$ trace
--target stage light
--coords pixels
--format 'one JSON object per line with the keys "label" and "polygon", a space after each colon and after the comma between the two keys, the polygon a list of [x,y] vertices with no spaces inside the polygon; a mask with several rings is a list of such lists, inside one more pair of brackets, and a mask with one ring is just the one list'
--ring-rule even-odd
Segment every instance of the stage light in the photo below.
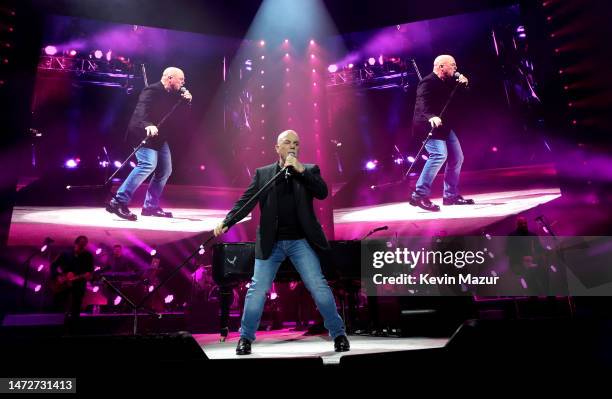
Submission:
{"label": "stage light", "polygon": [[370,57],[368,60],[368,64],[372,66],[373,65],[374,65],[376,61],[374,57]]}
{"label": "stage light", "polygon": [[132,168],[135,168],[136,167],[136,163],[135,163],[132,161],[130,161],[129,164]]}
{"label": "stage light", "polygon": [[265,57],[263,54],[261,57],[261,60],[264,60],[265,58]]}
{"label": "stage light", "polygon": [[150,250],[150,254],[151,256],[155,256],[157,254],[157,250],[154,248]]}
{"label": "stage light", "polygon": [[174,296],[171,294],[170,294],[165,297],[164,301],[166,304],[170,304],[174,299]]}
{"label": "stage light", "polygon": [[314,107],[317,107],[318,104],[315,102],[313,104]]}
{"label": "stage light", "polygon": [[112,52],[110,49],[108,52],[107,50],[106,57],[105,55],[106,60],[110,62],[112,57]]}
{"label": "stage light", "polygon": [[37,269],[38,272],[41,272],[44,268],[44,264],[40,264]]}
{"label": "stage light", "polygon": [[95,252],[96,255],[100,255],[102,252],[102,248],[97,248]]}
{"label": "stage light", "polygon": [[42,286],[39,284],[35,286],[34,291],[35,292],[39,292],[41,290]]}
{"label": "stage light", "polygon": [[284,42],[286,44],[290,43],[289,42],[289,39],[285,39]]}
{"label": "stage light", "polygon": [[314,81],[313,86],[315,86],[316,88],[317,84],[316,81],[315,83]]}
{"label": "stage light", "polygon": [[96,272],[102,269],[101,268],[100,266],[95,266],[94,268],[94,272]]}
{"label": "stage light", "polygon": [[48,245],[46,244],[42,246],[40,250],[41,253],[45,252],[48,248]]}
{"label": "stage light", "polygon": [[556,273],[557,271],[556,267],[554,265],[550,265],[550,269],[554,272]]}
{"label": "stage light", "polygon": [[316,69],[314,67],[312,70],[312,73],[316,73]]}
{"label": "stage light", "polygon": [[116,296],[113,302],[114,305],[116,306],[120,304],[122,300],[121,296]]}
{"label": "stage light", "polygon": [[355,66],[354,65],[353,63],[349,63],[348,66],[349,69],[351,69]]}
{"label": "stage light", "polygon": [[399,157],[399,158],[394,159],[394,163],[398,164],[396,165],[401,165],[403,162],[403,158]]}
{"label": "stage light", "polygon": [[334,73],[337,72],[338,68],[336,64],[332,64],[328,66],[328,70],[330,73]]}
{"label": "stage light", "polygon": [[382,55],[380,55],[378,59],[379,64],[382,65],[383,65],[384,61],[384,60]]}
{"label": "stage light", "polygon": [[52,56],[56,54],[57,53],[57,49],[55,46],[49,45],[45,47],[44,51],[46,55]]}
{"label": "stage light", "polygon": [[315,43],[314,39],[311,39],[309,43],[311,44],[309,45],[314,45]]}
{"label": "stage light", "polygon": [[152,292],[154,289],[154,285],[150,285],[148,288],[148,292]]}
{"label": "stage light", "polygon": [[96,293],[99,291],[99,286],[94,286],[92,289],[93,292]]}
{"label": "stage light", "polygon": [[200,171],[204,171],[206,168],[206,166],[202,164],[199,166]]}
{"label": "stage light", "polygon": [[272,292],[271,294],[270,292],[270,299],[272,300],[276,300],[278,298],[278,294],[276,292]]}
{"label": "stage light", "polygon": [[77,53],[77,51],[73,49],[69,51],[69,55],[71,56],[75,56]]}
{"label": "stage light", "polygon": [[428,160],[428,156],[424,154],[420,156],[422,157],[421,158],[426,161]]}
{"label": "stage light", "polygon": [[97,59],[101,59],[103,56],[103,52],[100,50],[95,50],[94,53],[94,57]]}
{"label": "stage light", "polygon": [[78,165],[75,159],[69,159],[65,162],[65,166],[68,168],[76,168]]}
{"label": "stage light", "polygon": [[115,162],[113,163],[116,168],[120,168],[122,164],[120,161],[116,160],[117,161],[113,161]]}
{"label": "stage light", "polygon": [[262,73],[262,75],[266,72],[262,69],[260,72],[261,75]]}
{"label": "stage light", "polygon": [[313,59],[315,58],[315,55],[314,54],[310,54],[310,58]]}
{"label": "stage light", "polygon": [[261,85],[261,89],[264,89],[266,87],[263,85]]}
{"label": "stage light", "polygon": [[499,149],[495,146],[494,145],[491,149],[492,152],[497,152],[498,150]]}
{"label": "stage light", "polygon": [[285,53],[285,57],[288,58],[290,56],[289,53]]}
{"label": "stage light", "polygon": [[262,103],[261,106],[261,108],[265,108],[265,104]]}
{"label": "stage light", "polygon": [[265,44],[265,41],[263,40],[262,39],[259,43],[262,48]]}
{"label": "stage light", "polygon": [[408,156],[407,159],[410,163],[414,163],[415,162],[415,158],[412,156]]}
{"label": "stage light", "polygon": [[[204,254],[206,251],[203,245],[200,245],[198,253],[200,254],[198,255],[204,255]],[[263,140],[263,137],[262,138]]]}
{"label": "stage light", "polygon": [[291,69],[287,67],[286,70],[286,72],[289,72],[290,70]]}
{"label": "stage light", "polygon": [[365,165],[366,169],[371,170],[375,169],[377,165],[378,161],[376,160],[371,160],[365,163],[367,164]]}

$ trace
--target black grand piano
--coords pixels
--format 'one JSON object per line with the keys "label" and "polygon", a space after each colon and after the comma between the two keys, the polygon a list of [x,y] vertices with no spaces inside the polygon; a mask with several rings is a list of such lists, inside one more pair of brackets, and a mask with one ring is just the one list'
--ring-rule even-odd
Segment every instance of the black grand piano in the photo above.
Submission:
{"label": "black grand piano", "polygon": [[[220,324],[222,340],[227,337],[229,330],[229,311],[232,298],[232,289],[241,282],[250,281],[254,270],[254,251],[255,245],[252,241],[242,243],[222,243],[213,245],[213,279],[219,287],[220,299]],[[360,253],[361,249],[361,242],[357,239],[347,241],[330,241],[331,250],[319,254],[323,274],[328,281],[352,281],[361,279]],[[300,280],[299,276],[288,257],[281,265],[277,274],[275,281],[285,281]]]}

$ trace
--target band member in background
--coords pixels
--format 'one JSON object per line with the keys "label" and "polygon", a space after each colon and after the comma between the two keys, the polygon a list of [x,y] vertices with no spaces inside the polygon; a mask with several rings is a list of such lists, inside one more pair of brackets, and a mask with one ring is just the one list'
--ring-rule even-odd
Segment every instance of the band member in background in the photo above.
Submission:
{"label": "band member in background", "polygon": [[115,244],[113,247],[113,251],[104,268],[105,271],[116,272],[130,272],[135,273],[139,271],[132,262],[123,255],[123,247],[119,244]]}
{"label": "band member in background", "polygon": [[349,351],[350,345],[345,333],[345,326],[338,313],[334,297],[330,288],[322,273],[319,258],[315,250],[329,250],[329,244],[315,215],[313,208],[313,198],[324,199],[328,194],[328,188],[321,176],[319,166],[312,164],[303,164],[298,160],[300,144],[298,134],[290,129],[279,134],[275,148],[279,156],[279,161],[258,169],[250,185],[223,221],[214,228],[214,235],[218,236],[247,215],[255,207],[255,202],[238,213],[241,207],[264,185],[284,167],[291,167],[290,172],[275,182],[268,191],[261,194],[259,201],[261,216],[256,241],[254,274],[246,296],[240,331],[240,337],[236,350],[237,355],[250,355],[252,343],[259,325],[267,294],[271,286],[280,265],[286,258],[290,258],[306,287],[312,296],[319,311],[323,317],[325,326],[334,341],[335,351]]}
{"label": "band member in background", "polygon": [[146,136],[146,144],[136,152],[137,165],[119,188],[113,199],[107,204],[106,210],[124,219],[133,221],[137,220],[137,216],[129,210],[128,205],[135,191],[145,180],[148,176],[152,174],[141,213],[142,216],[172,217],[171,212],[164,212],[159,202],[166,183],[172,172],[171,154],[168,142],[169,137],[176,132],[178,123],[180,119],[177,112],[172,113],[159,130],[157,126],[165,115],[169,113],[182,97],[189,103],[193,98],[187,89],[182,90],[185,80],[183,71],[175,67],[169,67],[164,70],[161,80],[144,88],[139,97],[136,107],[129,123],[126,138],[135,149]]}
{"label": "band member in background", "polygon": [[91,280],[94,267],[94,258],[92,253],[87,250],[88,240],[87,236],[80,236],[75,239],[74,250],[62,253],[58,257],[51,265],[51,272],[52,290],[54,294],[54,303],[67,311],[66,316],[66,321],[69,322],[78,320],[80,316],[81,307],[86,290],[87,281]]}
{"label": "band member in background", "polygon": [[[460,143],[454,129],[455,122],[452,117],[452,112],[448,112],[441,118],[440,114],[451,94],[456,84],[467,86],[468,80],[464,75],[454,76],[458,68],[453,57],[449,55],[439,55],[434,61],[434,68],[432,73],[424,77],[418,84],[413,121],[413,132],[419,137],[426,137],[433,128],[433,136],[427,140],[425,147],[429,154],[410,200],[410,204],[429,211],[439,211],[440,207],[430,201],[431,187],[433,181],[443,164],[448,160],[444,176],[443,205],[463,205],[474,204],[473,199],[464,199],[459,193],[458,187],[461,168],[464,159]],[[452,109],[452,102],[448,109]]]}

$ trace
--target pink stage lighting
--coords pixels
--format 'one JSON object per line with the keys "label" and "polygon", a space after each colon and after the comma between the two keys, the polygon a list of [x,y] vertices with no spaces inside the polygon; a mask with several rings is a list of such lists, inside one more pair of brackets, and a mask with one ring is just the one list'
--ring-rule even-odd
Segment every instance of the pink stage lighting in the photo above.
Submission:
{"label": "pink stage lighting", "polygon": [[57,49],[55,46],[49,45],[47,46],[46,46],[44,50],[46,55],[52,56],[56,54],[57,53]]}
{"label": "pink stage lighting", "polygon": [[376,160],[371,160],[367,162],[365,166],[367,170],[372,170],[376,168],[378,161]]}
{"label": "pink stage lighting", "polygon": [[92,292],[97,293],[99,290],[99,286],[95,286],[92,288]]}
{"label": "pink stage lighting", "polygon": [[76,168],[78,165],[75,159],[70,159],[65,162],[65,166],[68,168]]}
{"label": "pink stage lighting", "polygon": [[151,248],[150,253],[151,256],[155,256],[157,253],[156,249],[152,249]]}
{"label": "pink stage lighting", "polygon": [[165,297],[164,302],[167,304],[171,303],[174,300],[174,296],[171,294],[170,294]]}
{"label": "pink stage lighting", "polygon": [[41,289],[42,288],[40,284],[39,284],[35,286],[34,291],[35,292],[39,292]]}
{"label": "pink stage lighting", "polygon": [[334,73],[337,72],[338,68],[337,65],[333,64],[332,64],[328,66],[328,70],[330,73]]}
{"label": "pink stage lighting", "polygon": [[71,56],[75,56],[77,53],[77,51],[73,49],[69,51],[69,55]]}
{"label": "pink stage lighting", "polygon": [[377,62],[376,61],[374,57],[370,57],[368,60],[368,64],[372,66],[373,65]]}
{"label": "pink stage lighting", "polygon": [[119,296],[116,296],[113,302],[114,305],[116,306],[120,304],[122,300],[123,299]]}
{"label": "pink stage lighting", "polygon": [[122,164],[120,161],[116,160],[115,162],[114,160],[114,166],[117,168],[121,167],[121,163]]}
{"label": "pink stage lighting", "polygon": [[101,59],[103,56],[103,52],[100,50],[95,50],[94,55],[95,58],[97,59]]}
{"label": "pink stage lighting", "polygon": [[414,163],[415,162],[415,158],[412,156],[408,156],[407,159],[410,163]]}
{"label": "pink stage lighting", "polygon": [[44,264],[40,264],[37,269],[38,272],[41,272],[44,268]]}

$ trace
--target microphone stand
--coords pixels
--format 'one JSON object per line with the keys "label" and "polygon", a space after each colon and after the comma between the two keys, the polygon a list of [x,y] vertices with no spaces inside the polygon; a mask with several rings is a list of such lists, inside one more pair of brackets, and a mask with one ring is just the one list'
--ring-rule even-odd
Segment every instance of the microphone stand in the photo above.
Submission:
{"label": "microphone stand", "polygon": [[[136,304],[128,300],[120,290],[110,285],[108,281],[105,281],[116,293],[126,299],[133,308],[134,312],[134,334],[137,334],[137,310],[142,308],[152,314],[156,315],[160,318],[163,316],[144,308],[144,304],[181,269],[193,259],[205,246],[216,237],[212,233],[211,236],[195,249],[182,263],[177,266],[167,275],[163,279]],[[258,199],[260,195],[272,185],[280,176],[285,174],[289,167],[284,167],[263,186],[236,212],[231,216],[228,222],[233,222],[241,212]],[[222,332],[222,336],[226,337],[228,332]]]}

